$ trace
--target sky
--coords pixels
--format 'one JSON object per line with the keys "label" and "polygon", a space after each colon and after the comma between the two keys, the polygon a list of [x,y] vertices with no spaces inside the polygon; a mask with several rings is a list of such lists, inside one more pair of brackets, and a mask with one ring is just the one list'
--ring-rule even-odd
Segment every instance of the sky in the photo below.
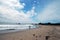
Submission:
{"label": "sky", "polygon": [[60,0],[0,0],[0,23],[40,23],[38,22],[45,23],[49,22],[54,23],[60,23]]}

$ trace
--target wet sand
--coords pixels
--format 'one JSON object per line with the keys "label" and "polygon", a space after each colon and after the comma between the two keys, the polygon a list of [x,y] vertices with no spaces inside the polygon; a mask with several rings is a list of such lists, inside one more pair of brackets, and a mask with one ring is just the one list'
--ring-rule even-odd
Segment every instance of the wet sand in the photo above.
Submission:
{"label": "wet sand", "polygon": [[8,33],[0,34],[0,40],[60,40],[60,26],[56,25],[58,26],[50,25],[39,25],[39,27],[34,29],[25,30],[21,31],[13,32]]}

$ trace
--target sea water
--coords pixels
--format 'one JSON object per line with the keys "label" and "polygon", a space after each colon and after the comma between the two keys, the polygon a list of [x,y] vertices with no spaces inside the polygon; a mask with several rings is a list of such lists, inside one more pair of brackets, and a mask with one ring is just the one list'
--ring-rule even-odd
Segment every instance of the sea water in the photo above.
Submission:
{"label": "sea water", "polygon": [[12,29],[29,29],[29,26],[31,26],[31,28],[36,28],[36,26],[34,25],[0,25],[0,30]]}

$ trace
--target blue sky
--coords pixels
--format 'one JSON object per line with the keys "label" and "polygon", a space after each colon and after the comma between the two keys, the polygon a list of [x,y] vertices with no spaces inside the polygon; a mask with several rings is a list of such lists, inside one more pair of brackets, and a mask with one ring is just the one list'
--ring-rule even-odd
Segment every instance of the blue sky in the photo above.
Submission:
{"label": "blue sky", "polygon": [[59,22],[60,24],[60,0],[0,0],[0,23],[20,23],[18,22],[23,23],[37,23],[42,22],[43,23],[50,22],[55,23]]}
{"label": "blue sky", "polygon": [[35,11],[38,12],[39,12],[47,5],[52,2],[54,1],[52,0],[25,0],[27,1],[24,0],[19,1],[22,3],[25,3],[25,6],[23,10],[25,10],[25,12],[29,10],[32,10],[30,9],[34,6],[35,7]]}

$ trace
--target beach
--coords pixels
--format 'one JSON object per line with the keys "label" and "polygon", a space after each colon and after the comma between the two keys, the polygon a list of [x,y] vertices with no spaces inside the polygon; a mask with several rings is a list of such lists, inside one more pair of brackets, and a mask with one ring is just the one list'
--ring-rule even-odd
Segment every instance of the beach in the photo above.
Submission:
{"label": "beach", "polygon": [[0,33],[0,40],[60,40],[60,26],[58,24],[57,26],[53,25],[39,25],[39,27],[37,28],[26,30],[19,31],[6,33]]}

